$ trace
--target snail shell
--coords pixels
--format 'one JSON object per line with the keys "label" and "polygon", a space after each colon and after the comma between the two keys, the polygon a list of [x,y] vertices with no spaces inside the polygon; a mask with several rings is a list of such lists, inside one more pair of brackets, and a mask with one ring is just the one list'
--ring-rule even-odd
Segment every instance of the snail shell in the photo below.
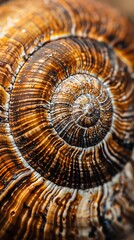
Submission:
{"label": "snail shell", "polygon": [[132,158],[134,131],[133,121],[134,117],[133,107],[134,99],[133,85],[134,59],[134,33],[133,26],[115,10],[90,0],[55,1],[39,0],[25,1],[19,0],[6,3],[1,6],[0,61],[0,138],[1,180],[0,184],[1,196],[1,204],[0,233],[1,239],[119,239],[133,231],[134,197],[134,169]]}

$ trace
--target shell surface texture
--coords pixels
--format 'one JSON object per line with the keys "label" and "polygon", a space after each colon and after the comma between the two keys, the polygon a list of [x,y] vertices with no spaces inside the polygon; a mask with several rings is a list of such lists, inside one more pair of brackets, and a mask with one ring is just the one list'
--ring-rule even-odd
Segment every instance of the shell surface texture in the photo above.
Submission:
{"label": "shell surface texture", "polygon": [[11,0],[0,5],[0,239],[5,240],[57,240],[61,240],[126,239],[134,230],[134,174],[133,153],[134,131],[134,26],[116,10],[92,0],[19,0]]}

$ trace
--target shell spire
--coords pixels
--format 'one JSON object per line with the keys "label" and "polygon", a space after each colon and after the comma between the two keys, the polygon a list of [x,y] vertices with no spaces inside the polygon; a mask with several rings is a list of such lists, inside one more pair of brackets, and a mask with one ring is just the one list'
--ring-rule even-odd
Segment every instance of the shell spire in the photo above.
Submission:
{"label": "shell spire", "polygon": [[43,0],[21,1],[14,0],[1,5],[0,24],[0,137],[0,206],[0,238],[5,240],[12,239],[64,240],[71,239],[118,239],[128,237],[134,230],[134,192],[133,188],[134,182],[134,167],[132,159],[134,140],[134,111],[133,107],[134,99],[134,85],[133,81],[134,69],[134,27],[115,10],[92,0],[49,0]]}

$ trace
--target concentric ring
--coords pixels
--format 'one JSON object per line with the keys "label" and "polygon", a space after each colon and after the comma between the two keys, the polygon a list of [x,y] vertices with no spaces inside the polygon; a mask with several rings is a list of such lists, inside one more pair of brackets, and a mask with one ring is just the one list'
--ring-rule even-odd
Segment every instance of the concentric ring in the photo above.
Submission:
{"label": "concentric ring", "polygon": [[112,104],[109,96],[105,86],[104,86],[95,78],[85,74],[77,74],[68,78],[58,85],[52,97],[50,114],[52,119],[53,126],[59,136],[67,143],[72,146],[86,148],[94,146],[103,140],[110,129],[112,120]]}
{"label": "concentric ring", "polygon": [[[28,239],[48,240],[53,239],[113,239],[120,239],[133,229],[134,211],[133,203],[134,169],[131,161],[132,147],[134,140],[134,130],[133,126],[134,114],[133,107],[134,99],[133,88],[134,54],[134,41],[133,26],[115,10],[98,2],[91,0],[34,0],[28,1],[20,0],[6,1],[1,5],[0,24],[0,165],[0,201],[1,205],[0,212],[0,233],[1,239]],[[70,128],[75,125],[76,131]]]}
{"label": "concentric ring", "polygon": [[[128,105],[131,105],[133,99],[132,95],[132,91],[127,89],[128,84],[131,87],[131,79],[127,78],[127,84],[125,77],[129,77],[127,71],[119,86],[120,68],[117,72],[117,65],[121,64],[125,72],[125,67],[114,54],[114,53],[105,43],[87,39],[77,38],[66,38],[48,43],[34,54],[25,64],[19,73],[15,81],[10,100],[10,108],[9,117],[11,130],[16,144],[23,156],[30,165],[45,178],[50,180],[58,185],[83,189],[100,185],[109,180],[123,168],[124,164],[128,161],[132,150],[131,142],[126,139],[130,138],[131,130],[129,133],[125,124],[126,118],[130,120],[130,114],[128,110]],[[127,104],[125,105],[124,93],[128,91]],[[123,124],[120,113],[126,116]],[[120,96],[120,101],[116,100]],[[126,140],[122,142],[122,138]]]}

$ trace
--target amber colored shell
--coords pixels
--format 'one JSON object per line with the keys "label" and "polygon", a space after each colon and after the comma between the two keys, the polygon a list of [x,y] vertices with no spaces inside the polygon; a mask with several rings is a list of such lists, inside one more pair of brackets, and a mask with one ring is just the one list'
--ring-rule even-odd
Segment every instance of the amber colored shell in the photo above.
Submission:
{"label": "amber colored shell", "polygon": [[134,86],[133,82],[134,74],[134,27],[114,9],[91,0],[12,0],[0,6],[0,174],[1,178],[0,183],[0,239],[49,240],[53,239],[68,240],[77,239],[81,240],[94,239],[116,239],[127,238],[134,230],[134,168],[132,158],[134,138]]}

